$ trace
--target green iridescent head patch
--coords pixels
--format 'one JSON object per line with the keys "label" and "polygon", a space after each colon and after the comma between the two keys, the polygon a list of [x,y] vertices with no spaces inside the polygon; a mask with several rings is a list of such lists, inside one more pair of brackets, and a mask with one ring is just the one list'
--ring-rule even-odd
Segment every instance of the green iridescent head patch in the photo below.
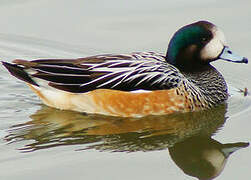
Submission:
{"label": "green iridescent head patch", "polygon": [[182,28],[175,33],[170,42],[168,48],[168,55],[167,59],[169,63],[174,64],[176,63],[176,59],[180,51],[190,45],[194,44],[199,45],[201,41],[202,37],[206,36],[208,33],[208,31],[202,27],[197,25],[192,24]]}

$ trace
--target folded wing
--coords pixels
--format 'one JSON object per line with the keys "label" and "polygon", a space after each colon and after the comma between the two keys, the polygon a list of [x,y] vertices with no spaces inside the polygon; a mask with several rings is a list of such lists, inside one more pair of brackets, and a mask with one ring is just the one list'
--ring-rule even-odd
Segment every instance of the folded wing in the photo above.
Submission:
{"label": "folded wing", "polygon": [[124,91],[132,91],[141,89],[146,90],[157,90],[175,88],[180,83],[183,77],[176,68],[162,60],[151,58],[133,58],[133,56],[119,55],[120,56],[112,55],[105,55],[101,56],[95,56],[77,59],[65,59],[61,60],[57,59],[48,59],[28,61],[24,60],[14,60],[15,64],[3,63],[6,68],[15,76],[20,79],[36,86],[51,87],[70,92],[77,93],[82,93],[98,89],[112,89]]}

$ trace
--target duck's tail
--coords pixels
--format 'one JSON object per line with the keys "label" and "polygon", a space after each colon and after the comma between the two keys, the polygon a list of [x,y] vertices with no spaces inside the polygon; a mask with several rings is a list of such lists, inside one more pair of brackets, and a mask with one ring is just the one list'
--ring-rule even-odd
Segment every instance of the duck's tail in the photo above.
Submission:
{"label": "duck's tail", "polygon": [[25,70],[25,68],[19,65],[15,64],[13,64],[5,62],[2,61],[2,63],[5,67],[12,75],[21,80],[33,85],[38,86],[39,86],[36,82],[31,79],[31,78]]}

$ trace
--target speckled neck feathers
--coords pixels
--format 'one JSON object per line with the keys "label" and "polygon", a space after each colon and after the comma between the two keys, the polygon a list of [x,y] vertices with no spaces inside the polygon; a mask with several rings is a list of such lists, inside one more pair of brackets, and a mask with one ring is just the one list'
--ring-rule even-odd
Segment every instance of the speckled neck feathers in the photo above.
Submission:
{"label": "speckled neck feathers", "polygon": [[198,87],[201,95],[203,99],[205,99],[209,106],[211,106],[224,102],[228,97],[228,90],[227,85],[223,77],[213,66],[209,65],[202,70],[204,71],[189,73],[183,73],[187,79],[188,79],[189,83],[194,84],[193,87]]}

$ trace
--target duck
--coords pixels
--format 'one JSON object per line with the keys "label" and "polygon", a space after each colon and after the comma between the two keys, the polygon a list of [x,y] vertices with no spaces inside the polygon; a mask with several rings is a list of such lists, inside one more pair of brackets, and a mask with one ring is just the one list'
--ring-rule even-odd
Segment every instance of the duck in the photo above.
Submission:
{"label": "duck", "polygon": [[173,35],[168,45],[167,53],[163,54],[154,52],[136,52],[128,54],[103,54],[74,59],[38,59],[30,60],[16,59],[11,63],[2,61],[2,63],[12,75],[26,83],[40,98],[45,105],[63,110],[68,110],[81,112],[91,114],[98,114],[110,116],[129,117],[141,117],[151,115],[165,115],[175,113],[181,113],[198,111],[212,108],[225,102],[229,96],[227,85],[222,74],[210,63],[217,60],[222,60],[237,63],[249,63],[247,58],[236,54],[227,46],[224,34],[220,28],[208,21],[202,20],[182,27]]}

